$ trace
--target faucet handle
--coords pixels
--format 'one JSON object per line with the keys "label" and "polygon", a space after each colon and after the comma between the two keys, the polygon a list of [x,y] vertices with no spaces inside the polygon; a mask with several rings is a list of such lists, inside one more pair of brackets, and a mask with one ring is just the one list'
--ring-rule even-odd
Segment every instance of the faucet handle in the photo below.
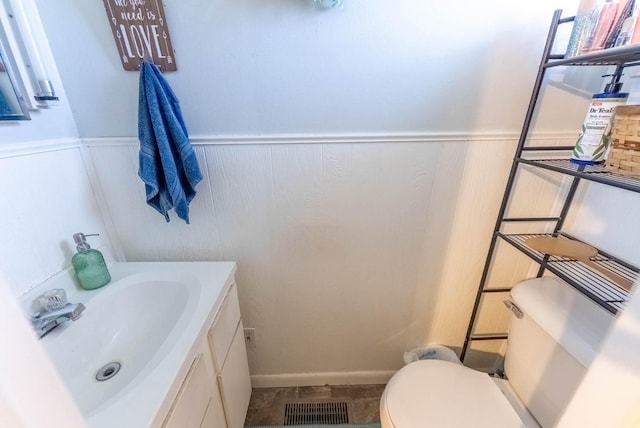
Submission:
{"label": "faucet handle", "polygon": [[73,309],[71,313],[71,321],[75,321],[80,317],[82,313],[86,308],[82,303],[77,303]]}
{"label": "faucet handle", "polygon": [[85,306],[81,303],[68,303],[62,307],[46,313],[41,313],[39,312],[31,316],[31,321],[34,328],[40,337],[44,336],[59,325],[69,321],[73,321],[77,320],[85,309]]}
{"label": "faucet handle", "polygon": [[66,293],[64,289],[53,289],[45,292],[36,298],[33,302],[33,306],[36,311],[46,313],[63,307],[68,303]]}

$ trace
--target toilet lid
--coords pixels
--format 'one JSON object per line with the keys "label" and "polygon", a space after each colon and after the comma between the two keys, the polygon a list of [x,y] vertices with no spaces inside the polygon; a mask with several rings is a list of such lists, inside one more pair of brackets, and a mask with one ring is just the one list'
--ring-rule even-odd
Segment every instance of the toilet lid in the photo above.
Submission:
{"label": "toilet lid", "polygon": [[525,426],[500,390],[488,375],[455,363],[438,360],[419,360],[404,367],[394,375],[387,385],[383,400],[387,415],[395,428],[410,428],[441,427],[451,428],[464,427],[496,427],[505,428]]}

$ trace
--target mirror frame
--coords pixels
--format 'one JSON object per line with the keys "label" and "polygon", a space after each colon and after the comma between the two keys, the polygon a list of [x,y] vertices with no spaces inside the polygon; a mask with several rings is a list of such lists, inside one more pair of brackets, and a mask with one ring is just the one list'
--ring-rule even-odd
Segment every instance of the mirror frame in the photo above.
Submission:
{"label": "mirror frame", "polygon": [[12,55],[10,50],[5,28],[4,29],[0,22],[0,60],[3,66],[11,84],[13,90],[13,94],[17,100],[21,110],[22,111],[11,114],[0,114],[0,121],[8,121],[29,120],[31,119],[26,105],[23,93],[21,83],[18,79],[14,71],[15,67],[14,63],[15,59]]}

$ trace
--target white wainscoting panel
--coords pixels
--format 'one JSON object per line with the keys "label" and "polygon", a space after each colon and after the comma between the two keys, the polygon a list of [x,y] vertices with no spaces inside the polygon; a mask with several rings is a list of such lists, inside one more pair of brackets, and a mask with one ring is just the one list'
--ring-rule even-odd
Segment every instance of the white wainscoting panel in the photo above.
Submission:
{"label": "white wainscoting panel", "polygon": [[74,142],[65,140],[35,145],[28,149],[29,143],[23,149],[9,148],[0,154],[0,204],[3,208],[0,212],[0,269],[5,275],[15,295],[19,296],[69,266],[71,257],[75,252],[72,236],[75,232],[98,233],[102,235],[91,240],[92,246],[106,252],[105,256],[110,257],[110,244],[102,216],[86,171],[81,152],[79,139]]}
{"label": "white wainscoting panel", "polygon": [[[234,260],[238,262],[238,286],[245,326],[256,328],[256,348],[249,349],[252,374],[268,380],[271,376],[315,373],[313,382],[321,382],[323,372],[331,379],[338,373],[383,373],[400,368],[404,350],[434,340],[456,347],[461,344],[516,142],[515,138],[448,139],[444,136],[419,138],[355,139],[344,138],[279,142],[269,139],[263,144],[253,144],[198,138],[194,146],[205,177],[191,206],[191,225],[187,225],[171,212],[171,223],[145,204],[143,185],[137,176],[137,141],[130,139],[87,140],[88,147],[105,201],[128,261],[177,260]],[[530,195],[522,200],[551,211],[556,201],[549,188],[563,183],[536,176],[524,179]],[[530,268],[528,261],[508,263],[501,278],[512,281],[524,277]]]}

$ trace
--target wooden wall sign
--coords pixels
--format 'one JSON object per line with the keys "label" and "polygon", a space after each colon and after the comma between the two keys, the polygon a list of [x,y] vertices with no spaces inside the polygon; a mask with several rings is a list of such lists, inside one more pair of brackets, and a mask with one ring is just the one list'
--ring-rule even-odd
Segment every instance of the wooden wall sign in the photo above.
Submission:
{"label": "wooden wall sign", "polygon": [[160,67],[162,71],[176,71],[177,67],[171,42],[163,7],[162,0],[103,0],[115,41],[124,69],[128,71],[137,71],[146,53],[150,55],[154,63]]}

